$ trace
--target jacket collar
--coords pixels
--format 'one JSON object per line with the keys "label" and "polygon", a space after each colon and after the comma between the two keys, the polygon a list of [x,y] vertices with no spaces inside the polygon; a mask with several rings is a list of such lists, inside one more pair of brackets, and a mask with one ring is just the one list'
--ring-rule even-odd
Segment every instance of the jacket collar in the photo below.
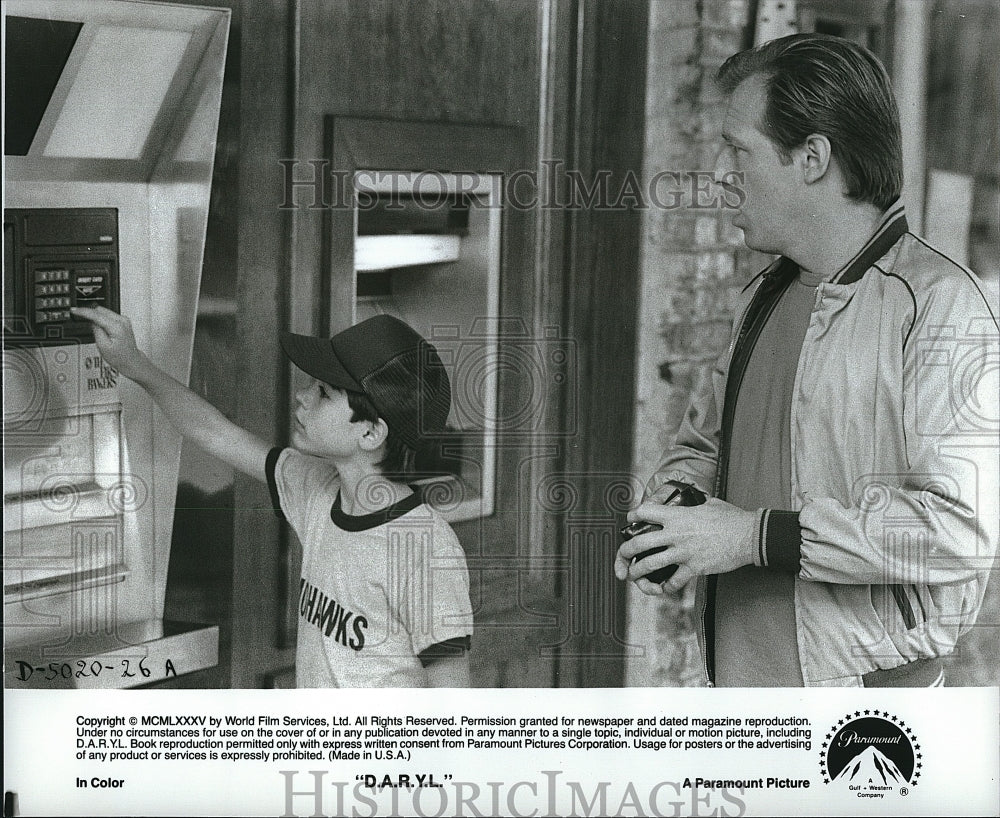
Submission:
{"label": "jacket collar", "polygon": [[[885,212],[878,223],[872,236],[856,255],[831,279],[831,283],[845,285],[856,283],[877,261],[883,257],[908,230],[908,226],[902,202],[897,199]],[[782,281],[792,277],[798,273],[798,266],[791,260],[783,256],[778,258],[761,274],[768,279]]]}
{"label": "jacket collar", "polygon": [[897,199],[885,212],[879,222],[873,235],[857,254],[832,278],[832,283],[845,285],[857,282],[877,261],[883,257],[908,230],[908,226],[902,202]]}

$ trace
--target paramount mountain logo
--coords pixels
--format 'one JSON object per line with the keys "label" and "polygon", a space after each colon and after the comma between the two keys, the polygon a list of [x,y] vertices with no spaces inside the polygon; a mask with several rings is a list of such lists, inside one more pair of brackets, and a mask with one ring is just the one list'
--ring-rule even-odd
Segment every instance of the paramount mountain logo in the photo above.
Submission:
{"label": "paramount mountain logo", "polygon": [[835,781],[845,781],[850,784],[865,782],[871,784],[885,786],[894,785],[898,786],[909,783],[892,760],[888,758],[879,750],[870,746],[852,760],[836,777]]}
{"label": "paramount mountain logo", "polygon": [[922,753],[912,729],[895,716],[885,711],[867,711],[850,712],[826,733],[820,754],[824,783],[833,783],[865,799],[881,799],[895,793],[905,796],[918,782],[922,767]]}

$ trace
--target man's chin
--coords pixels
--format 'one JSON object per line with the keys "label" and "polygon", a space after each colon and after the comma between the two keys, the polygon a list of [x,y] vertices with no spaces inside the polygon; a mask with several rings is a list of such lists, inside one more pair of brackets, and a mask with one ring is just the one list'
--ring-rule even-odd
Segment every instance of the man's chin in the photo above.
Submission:
{"label": "man's chin", "polygon": [[736,225],[734,222],[734,226],[739,226],[743,233],[743,240],[746,247],[751,250],[768,254],[777,254],[773,248],[757,239],[754,235],[751,229],[743,225]]}
{"label": "man's chin", "polygon": [[753,236],[752,232],[745,223],[740,220],[739,215],[731,221],[733,226],[741,230],[743,237],[744,244],[751,249],[755,250],[757,249],[753,244]]}

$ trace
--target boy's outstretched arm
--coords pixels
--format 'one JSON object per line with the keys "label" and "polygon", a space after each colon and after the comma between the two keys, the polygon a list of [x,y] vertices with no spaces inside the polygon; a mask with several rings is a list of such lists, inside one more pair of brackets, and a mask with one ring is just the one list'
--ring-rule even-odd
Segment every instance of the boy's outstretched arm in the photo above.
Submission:
{"label": "boy's outstretched arm", "polygon": [[95,341],[105,362],[145,389],[179,432],[205,450],[239,471],[263,481],[265,474],[265,460],[270,447],[264,441],[233,423],[207,401],[158,368],[137,348],[130,320],[103,307],[90,308],[73,308],[73,314],[90,321],[94,326]]}

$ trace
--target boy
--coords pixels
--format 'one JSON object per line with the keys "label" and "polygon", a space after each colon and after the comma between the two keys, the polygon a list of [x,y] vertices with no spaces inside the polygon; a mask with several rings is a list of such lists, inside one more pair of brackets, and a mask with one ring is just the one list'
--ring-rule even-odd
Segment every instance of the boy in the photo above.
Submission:
{"label": "boy", "polygon": [[315,380],[298,394],[291,448],[270,449],[265,442],[231,422],[206,401],[156,367],[136,346],[129,319],[103,308],[77,308],[73,313],[94,323],[95,340],[106,362],[145,389],[177,428],[193,442],[245,474],[267,481],[276,504],[297,534],[303,550],[296,665],[297,687],[456,687],[469,685],[468,656],[472,618],[464,553],[451,528],[404,479],[413,468],[414,454],[428,436],[442,431],[450,408],[450,383],[435,349],[406,323],[382,314],[349,328],[327,340],[284,333],[280,340],[287,357]]}

